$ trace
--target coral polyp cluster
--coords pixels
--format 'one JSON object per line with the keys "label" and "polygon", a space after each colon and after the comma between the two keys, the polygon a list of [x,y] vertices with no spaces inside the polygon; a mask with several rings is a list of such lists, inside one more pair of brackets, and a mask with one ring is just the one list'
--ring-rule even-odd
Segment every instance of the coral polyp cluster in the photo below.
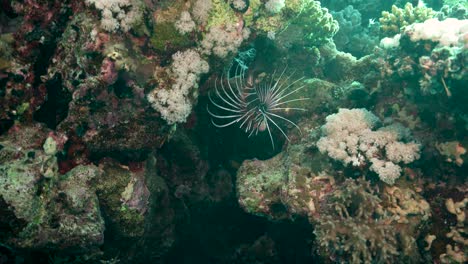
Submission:
{"label": "coral polyp cluster", "polygon": [[404,143],[399,140],[408,140],[409,135],[407,129],[398,124],[394,124],[380,128],[376,131],[372,130],[379,121],[377,117],[365,109],[339,109],[339,113],[327,116],[327,123],[322,127],[323,135],[317,142],[317,147],[322,153],[326,153],[334,159],[339,160],[345,165],[349,164],[357,167],[371,164],[369,169],[377,173],[380,179],[388,184],[394,184],[395,180],[400,176],[401,168],[397,163],[402,163],[407,164],[419,158],[420,145],[414,142],[410,142]]}

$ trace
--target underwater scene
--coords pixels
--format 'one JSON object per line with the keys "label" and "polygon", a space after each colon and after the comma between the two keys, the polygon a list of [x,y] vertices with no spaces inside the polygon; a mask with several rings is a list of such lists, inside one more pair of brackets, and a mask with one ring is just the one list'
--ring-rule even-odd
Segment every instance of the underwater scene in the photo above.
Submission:
{"label": "underwater scene", "polygon": [[468,0],[323,0],[0,0],[0,264],[131,264],[135,263],[200,264],[407,263],[468,263],[468,24]]}

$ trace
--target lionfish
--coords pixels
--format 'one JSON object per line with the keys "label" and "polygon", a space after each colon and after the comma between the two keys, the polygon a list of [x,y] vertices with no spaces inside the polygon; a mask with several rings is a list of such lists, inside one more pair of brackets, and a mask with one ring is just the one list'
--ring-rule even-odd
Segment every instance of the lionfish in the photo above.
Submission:
{"label": "lionfish", "polygon": [[[208,94],[211,104],[223,114],[214,114],[207,105],[207,111],[212,117],[211,121],[215,127],[222,128],[237,124],[250,137],[261,132],[267,131],[269,135],[273,149],[275,148],[272,132],[272,128],[276,127],[284,136],[289,142],[289,139],[285,132],[278,123],[278,121],[284,121],[294,126],[300,131],[300,129],[294,122],[283,116],[281,114],[292,110],[305,111],[305,108],[288,107],[287,104],[298,101],[308,100],[308,98],[292,98],[290,97],[305,86],[302,85],[289,91],[291,87],[296,86],[304,77],[290,81],[293,74],[285,76],[286,68],[276,77],[276,69],[270,77],[258,83],[254,81],[252,76],[246,77],[246,68],[238,65],[235,70],[235,75],[231,79],[230,70],[223,74],[220,80],[216,79],[214,90]],[[212,93],[216,94],[216,100],[213,96]]]}

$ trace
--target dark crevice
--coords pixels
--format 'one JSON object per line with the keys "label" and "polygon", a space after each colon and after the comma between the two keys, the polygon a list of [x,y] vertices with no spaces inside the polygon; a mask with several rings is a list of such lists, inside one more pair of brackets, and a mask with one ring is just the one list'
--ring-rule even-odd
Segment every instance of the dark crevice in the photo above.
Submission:
{"label": "dark crevice", "polygon": [[[33,84],[33,85],[39,92],[41,85],[45,85],[47,92],[47,96],[46,100],[39,110],[34,113],[34,120],[45,123],[49,128],[53,129],[66,117],[68,110],[68,103],[71,99],[71,95],[61,86],[61,76],[56,75],[44,84],[40,77],[46,74],[56,50],[58,41],[61,37],[71,17],[71,9],[67,8],[66,12],[62,13],[56,22],[52,25],[48,31],[36,30],[26,35],[26,39],[39,37],[45,39],[39,51],[38,56],[33,66],[33,69],[35,78]],[[38,37],[35,33],[39,34]]]}
{"label": "dark crevice", "polygon": [[51,80],[47,81],[45,85],[47,90],[47,98],[45,102],[41,107],[41,108],[34,113],[34,120],[45,123],[50,129],[55,129],[60,122],[65,119],[68,114],[68,105],[71,100],[71,95],[68,91],[63,88],[62,83],[62,79],[60,75],[56,74]]}
{"label": "dark crevice", "polygon": [[133,92],[132,88],[127,85],[127,81],[126,81],[128,77],[123,74],[124,73],[119,73],[119,76],[117,80],[114,84],[113,86],[114,92],[117,97],[121,99],[124,98],[130,98],[133,96]]}
{"label": "dark crevice", "polygon": [[4,134],[7,131],[13,126],[14,122],[13,120],[7,119],[1,119],[0,122],[0,135]]}

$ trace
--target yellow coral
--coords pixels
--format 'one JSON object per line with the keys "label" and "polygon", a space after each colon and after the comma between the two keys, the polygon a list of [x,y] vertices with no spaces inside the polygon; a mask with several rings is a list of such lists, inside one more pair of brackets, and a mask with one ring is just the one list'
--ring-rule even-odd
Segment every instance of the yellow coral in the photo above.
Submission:
{"label": "yellow coral", "polygon": [[382,12],[382,17],[378,20],[381,24],[381,33],[384,37],[388,37],[400,33],[400,29],[405,26],[418,22],[422,22],[430,18],[434,17],[436,13],[430,8],[423,6],[419,6],[413,7],[412,3],[407,3],[403,8],[399,8],[393,4],[391,12],[385,11]]}
{"label": "yellow coral", "polygon": [[466,149],[457,141],[451,141],[449,142],[441,143],[436,145],[437,150],[443,155],[446,156],[446,160],[449,162],[452,162],[458,165],[458,166],[462,166],[464,162],[463,158],[460,157],[466,153]]}

